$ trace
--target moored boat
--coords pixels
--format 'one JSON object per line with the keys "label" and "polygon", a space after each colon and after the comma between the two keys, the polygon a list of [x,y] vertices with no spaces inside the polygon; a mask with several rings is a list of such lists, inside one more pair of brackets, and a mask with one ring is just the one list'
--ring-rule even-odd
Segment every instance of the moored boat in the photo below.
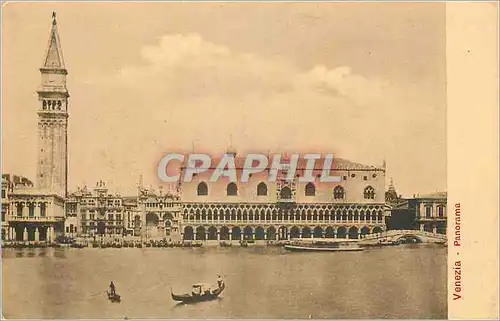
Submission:
{"label": "moored boat", "polygon": [[289,244],[284,244],[284,249],[291,251],[300,252],[329,252],[352,251],[362,251],[363,249],[357,242],[347,241],[313,241],[311,242],[296,242]]}
{"label": "moored boat", "polygon": [[191,303],[196,302],[207,301],[215,299],[222,293],[225,288],[225,283],[220,281],[220,285],[216,286],[211,286],[205,283],[198,283],[193,285],[192,288],[193,288],[191,293],[181,294],[174,294],[171,290],[171,296],[173,300],[185,303]]}

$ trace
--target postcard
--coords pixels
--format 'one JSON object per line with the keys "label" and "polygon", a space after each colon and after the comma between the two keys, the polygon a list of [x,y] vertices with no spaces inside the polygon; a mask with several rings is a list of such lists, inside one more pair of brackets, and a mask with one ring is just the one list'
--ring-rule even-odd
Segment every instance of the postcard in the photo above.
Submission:
{"label": "postcard", "polygon": [[2,2],[2,317],[10,319],[498,319],[498,2],[419,2],[14,2]]}

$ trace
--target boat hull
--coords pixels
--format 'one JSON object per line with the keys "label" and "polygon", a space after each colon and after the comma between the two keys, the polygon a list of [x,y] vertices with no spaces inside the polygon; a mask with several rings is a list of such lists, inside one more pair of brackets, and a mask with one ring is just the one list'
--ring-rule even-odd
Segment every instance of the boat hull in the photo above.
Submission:
{"label": "boat hull", "polygon": [[364,248],[356,247],[316,247],[297,245],[284,245],[284,248],[289,251],[300,252],[336,252],[357,251],[362,251],[363,249]]}
{"label": "boat hull", "polygon": [[223,291],[225,289],[225,285],[223,282],[222,285],[218,288],[212,291],[209,292],[211,293],[206,293],[201,295],[185,294],[180,295],[174,294],[172,291],[171,294],[172,300],[185,303],[192,303],[197,302],[208,301],[216,299]]}
{"label": "boat hull", "polygon": [[121,296],[117,294],[112,295],[109,291],[107,292],[108,298],[111,302],[121,302]]}

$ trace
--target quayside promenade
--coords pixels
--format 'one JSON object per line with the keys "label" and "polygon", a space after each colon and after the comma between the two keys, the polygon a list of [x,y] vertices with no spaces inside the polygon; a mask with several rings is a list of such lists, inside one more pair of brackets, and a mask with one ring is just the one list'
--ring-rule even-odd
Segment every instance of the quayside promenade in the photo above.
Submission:
{"label": "quayside promenade", "polygon": [[275,246],[282,246],[286,244],[291,244],[299,242],[325,241],[336,242],[348,241],[357,243],[361,246],[378,246],[395,245],[411,243],[426,243],[447,244],[446,235],[416,230],[390,230],[390,231],[374,234],[366,235],[359,239],[321,238],[299,238],[288,240],[246,240],[222,241],[206,240],[202,241],[163,239],[154,239],[146,240],[135,237],[109,238],[60,238],[53,242],[38,241],[8,242],[3,242],[2,247],[7,248],[37,248],[52,247],[75,248],[173,248],[221,247]]}

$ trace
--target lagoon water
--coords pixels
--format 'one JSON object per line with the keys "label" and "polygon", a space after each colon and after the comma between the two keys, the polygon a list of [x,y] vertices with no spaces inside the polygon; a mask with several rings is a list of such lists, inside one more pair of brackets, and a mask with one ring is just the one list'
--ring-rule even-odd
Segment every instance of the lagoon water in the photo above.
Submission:
{"label": "lagoon water", "polygon": [[[190,249],[175,248],[69,249],[2,249],[3,269],[3,314],[5,318],[192,318],[297,318],[301,319],[374,318],[434,318],[445,319],[447,315],[446,273],[447,269],[446,248],[433,245],[420,244],[368,249],[360,252],[314,253],[292,253],[273,247],[194,248]],[[189,292],[191,283],[202,282],[215,283],[217,274],[222,274],[227,287],[218,300],[188,305],[178,304],[170,299],[170,287],[176,292]],[[122,303],[109,303],[105,292],[111,279],[116,285],[117,291],[122,297]]]}

